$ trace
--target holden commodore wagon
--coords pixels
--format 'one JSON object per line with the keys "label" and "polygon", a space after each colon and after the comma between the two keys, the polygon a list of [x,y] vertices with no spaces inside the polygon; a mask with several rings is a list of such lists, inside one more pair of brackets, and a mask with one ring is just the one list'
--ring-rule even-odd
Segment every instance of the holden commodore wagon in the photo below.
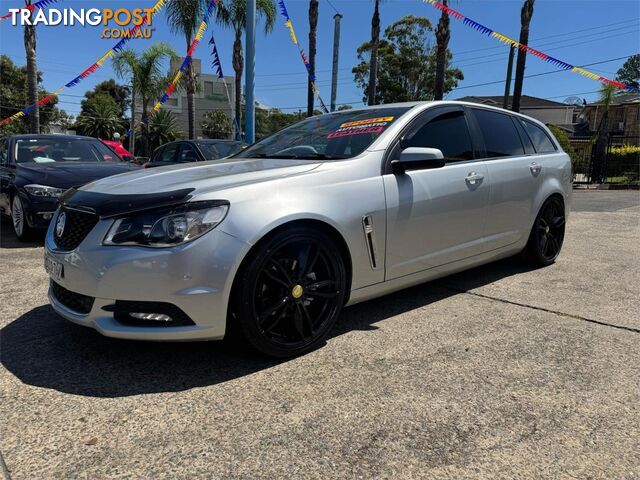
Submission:
{"label": "holden commodore wagon", "polygon": [[221,339],[233,331],[264,354],[283,357],[302,354],[322,344],[344,307],[469,268],[521,253],[536,266],[553,264],[562,247],[572,188],[571,161],[546,126],[521,114],[474,104],[444,101],[384,105],[311,117],[284,129],[226,160],[165,167],[113,176],[66,192],[48,230],[44,263],[50,278],[49,300],[55,311],[69,320],[111,337],[156,341]]}

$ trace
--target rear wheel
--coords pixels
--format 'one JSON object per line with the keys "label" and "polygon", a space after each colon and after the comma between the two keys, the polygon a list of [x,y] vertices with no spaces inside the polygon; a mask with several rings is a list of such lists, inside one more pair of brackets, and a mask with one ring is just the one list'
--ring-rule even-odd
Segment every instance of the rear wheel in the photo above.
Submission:
{"label": "rear wheel", "polygon": [[332,238],[320,231],[305,227],[296,227],[277,233],[262,243],[252,255],[240,273],[234,291],[231,320],[250,345],[269,356],[288,357],[302,354],[315,348],[324,342],[327,335],[335,323],[345,300],[346,278],[346,269],[338,247]]}
{"label": "rear wheel", "polygon": [[565,216],[564,205],[562,201],[559,197],[553,196],[545,201],[537,216],[534,224],[524,253],[527,260],[531,263],[538,266],[546,266],[552,264],[558,256],[561,250],[563,243],[565,231]]}
{"label": "rear wheel", "polygon": [[12,221],[15,234],[20,241],[26,242],[31,238],[33,231],[28,224],[27,217],[27,213],[20,197],[17,195],[13,197],[11,213]]}

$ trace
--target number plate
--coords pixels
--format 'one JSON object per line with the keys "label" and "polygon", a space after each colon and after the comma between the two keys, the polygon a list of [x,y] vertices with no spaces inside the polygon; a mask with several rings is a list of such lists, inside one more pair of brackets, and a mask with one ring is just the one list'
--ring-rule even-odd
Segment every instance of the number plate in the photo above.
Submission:
{"label": "number plate", "polygon": [[58,282],[62,279],[64,275],[63,264],[55,260],[49,256],[45,254],[44,260],[44,264],[45,270],[51,278]]}

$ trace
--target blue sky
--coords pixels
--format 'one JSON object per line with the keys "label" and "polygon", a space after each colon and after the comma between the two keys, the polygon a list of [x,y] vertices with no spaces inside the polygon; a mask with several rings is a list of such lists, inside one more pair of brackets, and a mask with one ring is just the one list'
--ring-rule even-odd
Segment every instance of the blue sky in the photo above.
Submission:
{"label": "blue sky", "polygon": [[[640,52],[640,2],[633,0],[537,0],[532,25],[529,45],[573,65],[609,61],[585,68],[612,79],[625,59],[608,61]],[[256,97],[261,102],[291,112],[306,108],[306,72],[280,16],[278,22],[269,36],[259,30],[256,49]],[[43,27],[38,29],[38,65],[43,74],[45,88],[55,90],[69,81],[94,62],[114,44],[114,40],[100,39],[101,27]],[[505,86],[501,83],[479,86],[475,85],[504,79],[508,48],[452,19],[452,35],[450,44],[454,64],[463,70],[466,79],[448,97],[453,99],[468,95],[501,95]],[[330,0],[343,15],[340,56],[339,85],[337,103],[357,104],[362,101],[362,93],[354,84],[351,69],[356,63],[356,48],[370,37],[370,21],[373,8],[373,0]],[[453,0],[452,6],[468,17],[514,39],[518,38],[521,0]],[[599,86],[597,82],[568,71],[526,79],[523,93],[561,101],[572,95],[592,99]],[[335,11],[327,0],[320,0],[317,67],[318,86],[325,102],[329,105],[333,33],[333,17]],[[381,6],[382,30],[392,22],[408,14],[426,16],[436,26],[439,11],[419,0],[385,0]],[[109,61],[101,69],[75,87],[64,91],[58,107],[77,114],[82,95],[96,84],[114,76]],[[21,28],[5,20],[0,26],[0,53],[9,55],[19,66],[25,63]],[[84,8],[149,8],[154,2],[150,0],[64,0],[55,7]],[[170,33],[163,14],[154,22],[155,31],[151,40],[133,40],[128,46],[140,50],[157,41],[167,41],[183,56],[186,49],[183,39]],[[299,39],[305,48],[308,42],[308,0],[285,0]],[[232,75],[231,58],[232,32],[214,23],[209,28],[206,39],[214,32],[217,40],[225,75]],[[558,69],[530,55],[527,64],[527,74],[538,74]],[[202,59],[205,71],[211,72],[209,46],[203,41],[195,56]],[[22,0],[0,0],[1,14],[22,4]]]}

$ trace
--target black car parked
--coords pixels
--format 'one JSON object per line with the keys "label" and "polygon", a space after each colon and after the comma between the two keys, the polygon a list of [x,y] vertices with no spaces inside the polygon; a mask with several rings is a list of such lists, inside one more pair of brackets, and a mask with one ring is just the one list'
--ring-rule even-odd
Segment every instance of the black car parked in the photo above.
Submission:
{"label": "black car parked", "polygon": [[145,168],[201,161],[213,160],[227,157],[239,152],[242,148],[241,142],[229,140],[186,140],[167,143],[157,148],[153,153],[150,161],[143,165]]}
{"label": "black car parked", "polygon": [[49,223],[58,204],[58,197],[69,188],[78,187],[95,180],[137,168],[121,160],[113,151],[96,139],[88,137],[60,135],[18,135],[0,139],[0,213],[11,217],[16,236],[21,240],[27,240],[35,230],[47,228]]}

